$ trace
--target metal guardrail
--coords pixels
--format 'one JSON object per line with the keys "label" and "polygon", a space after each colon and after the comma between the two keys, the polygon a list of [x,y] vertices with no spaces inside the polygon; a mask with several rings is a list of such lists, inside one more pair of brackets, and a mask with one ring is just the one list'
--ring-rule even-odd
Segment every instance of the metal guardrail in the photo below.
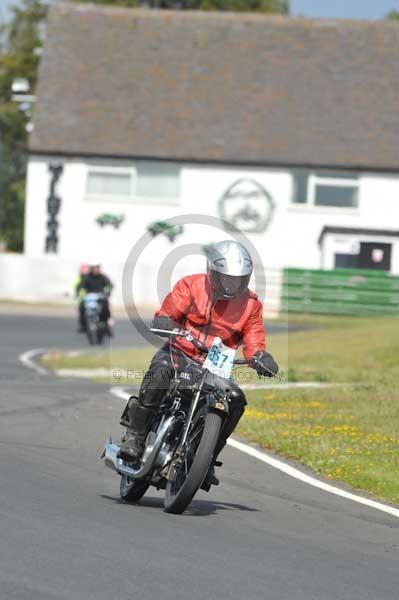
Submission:
{"label": "metal guardrail", "polygon": [[386,315],[399,314],[399,277],[380,271],[341,269],[326,271],[319,270],[285,269],[283,275],[281,303],[281,311],[288,312],[352,315]]}

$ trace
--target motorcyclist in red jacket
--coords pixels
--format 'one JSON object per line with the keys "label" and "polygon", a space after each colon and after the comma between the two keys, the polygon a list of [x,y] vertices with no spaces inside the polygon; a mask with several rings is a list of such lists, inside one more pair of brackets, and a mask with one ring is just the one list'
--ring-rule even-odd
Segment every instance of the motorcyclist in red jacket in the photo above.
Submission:
{"label": "motorcyclist in red jacket", "polygon": [[[166,297],[160,309],[155,315],[152,326],[159,329],[187,329],[209,348],[214,338],[219,337],[228,347],[235,348],[242,344],[244,357],[249,361],[256,359],[253,365],[259,374],[272,376],[277,373],[278,367],[271,355],[265,351],[265,334],[263,322],[263,307],[256,294],[249,290],[248,286],[253,268],[252,260],[244,245],[234,241],[223,241],[213,245],[208,254],[207,273],[187,276],[181,279]],[[154,356],[141,385],[138,401],[130,406],[129,415],[131,426],[120,448],[120,457],[131,462],[137,462],[143,453],[145,441],[153,414],[157,410],[179,364],[184,364],[184,354],[202,363],[204,356],[185,338],[177,337],[168,340]],[[230,380],[230,412],[215,450],[215,459],[226,444],[227,439],[234,430],[244,411],[246,400],[242,391],[235,382]],[[218,484],[212,467],[207,478],[209,483]]]}

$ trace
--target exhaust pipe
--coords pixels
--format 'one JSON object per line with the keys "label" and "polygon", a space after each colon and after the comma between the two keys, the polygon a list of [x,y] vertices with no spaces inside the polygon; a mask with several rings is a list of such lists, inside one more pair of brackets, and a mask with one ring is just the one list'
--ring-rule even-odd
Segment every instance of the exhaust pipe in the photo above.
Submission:
{"label": "exhaust pipe", "polygon": [[104,449],[101,455],[101,459],[103,459],[106,466],[115,471],[118,472],[117,463],[118,459],[117,455],[119,451],[119,446],[113,443],[111,437],[109,437],[106,442]]}
{"label": "exhaust pipe", "polygon": [[134,469],[126,465],[123,460],[118,457],[119,449],[119,445],[113,443],[111,437],[109,437],[106,443],[103,451],[101,457],[104,461],[105,465],[112,470],[119,474],[128,476],[129,477],[135,477],[141,469]]}
{"label": "exhaust pipe", "polygon": [[167,432],[174,422],[176,418],[172,415],[165,420],[160,429],[148,458],[136,468],[127,465],[122,459],[118,457],[119,449],[119,445],[114,444],[110,436],[107,440],[103,451],[101,457],[104,461],[106,466],[118,473],[133,478],[141,478],[145,476],[151,471]]}

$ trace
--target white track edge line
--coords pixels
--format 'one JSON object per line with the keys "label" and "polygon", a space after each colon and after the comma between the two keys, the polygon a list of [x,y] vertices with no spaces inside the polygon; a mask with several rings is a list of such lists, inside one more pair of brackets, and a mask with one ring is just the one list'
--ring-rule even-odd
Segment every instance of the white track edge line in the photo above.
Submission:
{"label": "white track edge line", "polygon": [[35,357],[39,355],[43,354],[47,352],[47,350],[42,348],[37,348],[25,352],[19,355],[19,361],[25,366],[35,371],[39,374],[43,375],[47,375],[48,371],[44,368],[38,365],[33,359]]}
{"label": "white track edge line", "polygon": [[335,486],[329,484],[317,479],[282,461],[256,449],[248,445],[231,438],[229,438],[227,444],[269,465],[294,478],[331,494],[336,495],[341,497],[387,513],[399,519],[399,510],[393,507],[349,492]]}
{"label": "white track edge line", "polygon": [[[286,463],[255,448],[231,438],[229,438],[227,444],[236,449],[252,457],[257,459],[282,472],[289,476],[328,493],[335,495],[386,513],[399,519],[399,509],[349,492],[315,478]],[[125,391],[127,388],[119,387],[111,387],[110,392],[115,396],[123,400],[128,400],[131,394]]]}

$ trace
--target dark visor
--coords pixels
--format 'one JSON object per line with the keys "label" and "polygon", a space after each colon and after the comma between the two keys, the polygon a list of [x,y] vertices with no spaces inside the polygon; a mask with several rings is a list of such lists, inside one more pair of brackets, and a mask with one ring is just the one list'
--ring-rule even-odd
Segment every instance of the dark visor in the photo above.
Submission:
{"label": "dark visor", "polygon": [[240,295],[247,289],[249,282],[250,278],[250,274],[242,276],[233,276],[220,273],[212,270],[211,275],[213,287],[217,293],[224,297],[228,298],[232,298],[236,297]]}

